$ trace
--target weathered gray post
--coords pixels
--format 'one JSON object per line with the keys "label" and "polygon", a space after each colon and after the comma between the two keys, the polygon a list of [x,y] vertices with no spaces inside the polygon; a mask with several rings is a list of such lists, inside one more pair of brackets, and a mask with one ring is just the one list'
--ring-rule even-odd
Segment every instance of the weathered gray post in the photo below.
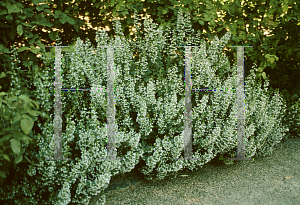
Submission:
{"label": "weathered gray post", "polygon": [[229,46],[232,47],[237,47],[237,76],[241,76],[241,77],[237,79],[237,93],[236,91],[237,99],[237,150],[237,157],[235,158],[227,158],[230,160],[253,160],[250,158],[245,158],[245,147],[244,143],[245,123],[244,107],[245,97],[245,93],[244,88],[245,90],[244,75],[244,65],[244,47],[254,47],[252,46]]}
{"label": "weathered gray post", "polygon": [[177,160],[201,160],[198,158],[192,158],[193,153],[192,148],[192,115],[191,110],[192,112],[191,95],[191,57],[192,59],[191,51],[191,47],[194,45],[186,45],[185,48],[185,118],[184,139],[184,159],[180,158],[176,159]]}
{"label": "weathered gray post", "polygon": [[68,46],[45,46],[48,47],[55,47],[55,83],[54,81],[55,88],[55,107],[54,128],[54,143],[55,147],[54,152],[54,158],[47,158],[47,160],[72,160],[69,158],[62,158],[62,136],[61,138],[62,132],[62,118],[61,103],[62,105],[61,98],[61,83],[62,85],[61,77],[61,48],[64,47],[70,47]]}
{"label": "weathered gray post", "polygon": [[[107,135],[107,145],[108,155],[107,159],[99,159],[102,160],[123,160],[123,158],[115,158],[114,155],[115,141],[114,143],[115,125],[115,112],[114,105],[115,107],[114,100],[114,77],[115,79],[114,72],[114,48],[112,47],[108,47],[107,50],[107,96],[108,100],[107,109],[107,122],[108,126]],[[106,47],[108,46],[103,46]]]}

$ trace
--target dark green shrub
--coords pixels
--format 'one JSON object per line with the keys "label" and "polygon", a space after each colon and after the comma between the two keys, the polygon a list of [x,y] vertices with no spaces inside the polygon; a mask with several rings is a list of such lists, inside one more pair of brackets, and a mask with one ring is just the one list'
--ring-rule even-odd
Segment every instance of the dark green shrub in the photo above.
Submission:
{"label": "dark green shrub", "polygon": [[[36,111],[40,108],[39,107],[38,103],[32,100],[26,95],[19,95],[22,91],[17,89],[16,94],[20,96],[11,95],[11,96],[4,92],[0,92],[0,119],[2,123],[0,125],[0,153],[1,151],[0,158],[0,184],[2,185],[9,174],[9,169],[12,165],[20,163],[23,159],[23,155],[25,151],[24,147],[24,143],[27,145],[33,140],[28,136],[40,112]],[[6,76],[5,72],[1,72],[0,79]],[[25,157],[31,164],[31,161],[25,156]],[[9,70],[8,73],[12,73]],[[31,106],[33,109],[32,111]]]}

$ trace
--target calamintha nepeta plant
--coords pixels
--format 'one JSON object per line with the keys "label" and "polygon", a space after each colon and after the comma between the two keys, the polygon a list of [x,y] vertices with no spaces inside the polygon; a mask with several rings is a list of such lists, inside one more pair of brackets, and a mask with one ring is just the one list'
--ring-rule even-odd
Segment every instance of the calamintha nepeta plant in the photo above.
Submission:
{"label": "calamintha nepeta plant", "polygon": [[[201,161],[180,161],[174,160],[183,156],[184,146],[184,109],[184,51],[176,46],[192,44],[201,46],[193,48],[192,75],[192,88],[236,88],[236,66],[231,67],[222,50],[229,40],[230,32],[226,33],[221,39],[215,38],[210,48],[206,49],[206,44],[201,40],[199,31],[195,36],[188,17],[186,21],[179,11],[177,27],[169,44],[167,35],[163,35],[162,27],[158,28],[147,19],[145,21],[145,40],[129,41],[123,40],[118,36],[123,36],[120,23],[115,24],[116,40],[109,39],[105,31],[97,32],[97,48],[92,48],[88,39],[85,44],[79,39],[71,49],[75,52],[63,53],[62,64],[62,80],[63,88],[102,88],[98,91],[94,90],[87,92],[62,92],[63,128],[63,158],[73,158],[71,162],[41,160],[37,167],[32,166],[27,172],[33,178],[37,178],[35,187],[39,187],[40,195],[34,195],[30,186],[30,178],[25,179],[23,186],[29,188],[24,192],[33,198],[29,203],[38,204],[42,201],[42,195],[49,195],[49,201],[45,204],[87,204],[93,196],[100,194],[108,185],[112,175],[131,171],[141,160],[144,165],[139,170],[151,179],[161,179],[184,168],[197,169],[219,154],[224,154],[233,158],[236,154],[236,97],[235,92],[218,91],[214,92],[193,91],[192,99],[193,127],[193,147],[195,159],[200,157]],[[270,154],[273,146],[281,140],[288,128],[280,126],[285,107],[278,93],[270,97],[267,92],[268,80],[262,90],[261,83],[256,83],[253,69],[245,81],[245,143],[246,157]],[[99,45],[125,45],[114,49],[116,126],[115,143],[117,157],[123,157],[125,161],[101,161],[97,159],[105,158],[107,154],[105,145],[107,132],[106,117],[107,97],[106,93],[107,79],[107,61],[106,48]],[[47,64],[45,58],[45,75],[34,82],[37,89],[38,102],[46,111],[54,108],[53,91],[53,76],[49,75],[53,67],[53,60]],[[52,138],[54,130],[53,123],[54,116],[50,114],[49,120],[43,124],[38,124],[43,131],[38,139],[39,155],[45,158],[53,158],[53,145]],[[133,59],[133,49],[138,51],[138,62]],[[106,202],[103,195],[98,203]],[[173,52],[181,54],[173,58]],[[166,33],[171,32],[168,27]],[[226,160],[227,164],[233,163]]]}

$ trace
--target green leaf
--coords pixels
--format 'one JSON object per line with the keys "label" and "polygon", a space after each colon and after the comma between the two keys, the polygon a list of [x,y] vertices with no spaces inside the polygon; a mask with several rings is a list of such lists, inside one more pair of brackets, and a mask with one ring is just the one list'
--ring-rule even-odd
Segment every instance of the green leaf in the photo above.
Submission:
{"label": "green leaf", "polygon": [[59,18],[62,12],[58,10],[55,10],[54,18]]}
{"label": "green leaf", "polygon": [[79,30],[79,26],[77,25],[73,25],[74,29],[78,32]]}
{"label": "green leaf", "polygon": [[210,20],[210,17],[205,13],[202,15],[206,18],[203,20],[208,21]]}
{"label": "green leaf", "polygon": [[23,9],[19,7],[15,4],[10,4],[10,2],[7,6],[8,11],[9,15],[11,13],[18,13]]}
{"label": "green leaf", "polygon": [[34,123],[32,119],[30,117],[29,119],[27,118],[22,117],[25,115],[22,115],[21,125],[22,131],[23,129],[24,134],[28,135],[33,126]]}
{"label": "green leaf", "polygon": [[35,38],[31,38],[33,39],[30,39],[28,43],[31,44],[33,44],[35,42]]}
{"label": "green leaf", "polygon": [[101,9],[99,12],[100,14],[105,11],[105,9]]}
{"label": "green leaf", "polygon": [[263,79],[266,79],[266,73],[264,72],[262,73]]}
{"label": "green leaf", "polygon": [[297,100],[299,97],[296,92],[291,98],[291,100]]}
{"label": "green leaf", "polygon": [[195,21],[196,21],[201,18],[197,16],[194,16],[192,20]]}
{"label": "green leaf", "polygon": [[[36,101],[31,100],[31,106],[33,106],[33,104],[36,106],[37,109],[39,109],[39,104]],[[32,103],[34,103],[32,104]]]}
{"label": "green leaf", "polygon": [[68,16],[67,15],[67,19],[66,17],[68,23],[72,25],[76,24],[75,23],[74,19]]}
{"label": "green leaf", "polygon": [[19,131],[15,131],[14,135],[13,133],[14,138],[15,138],[20,141],[22,140],[24,136],[27,136],[25,135],[21,132],[18,130]]}
{"label": "green leaf", "polygon": [[66,18],[68,17],[67,14],[63,13],[62,13],[60,14],[60,18],[68,19]]}
{"label": "green leaf", "polygon": [[0,143],[2,143],[10,139],[12,136],[13,135],[9,134],[4,136],[0,139]]}
{"label": "green leaf", "polygon": [[288,4],[284,4],[282,8],[284,14],[285,13],[288,11]]}
{"label": "green leaf", "polygon": [[[3,51],[3,53],[10,53],[10,50],[8,48],[4,48]],[[3,39],[7,39],[5,38],[3,37]]]}
{"label": "green leaf", "polygon": [[49,38],[53,41],[56,39],[57,31],[52,31],[48,34],[49,36]]}
{"label": "green leaf", "polygon": [[[35,54],[39,54],[38,53],[40,49],[38,48],[37,48],[34,47],[30,49],[31,52]],[[32,61],[31,60],[31,62],[32,62]]]}
{"label": "green leaf", "polygon": [[[36,43],[41,49],[45,49],[45,45],[41,43],[41,40],[39,38],[36,42]],[[38,36],[37,35],[37,37],[38,37]]]}
{"label": "green leaf", "polygon": [[39,72],[38,65],[34,65],[32,69],[36,72]]}
{"label": "green leaf", "polygon": [[276,63],[275,61],[272,65],[271,63],[271,67],[273,70],[276,66]]}
{"label": "green leaf", "polygon": [[12,151],[16,154],[20,154],[21,150],[20,151],[21,147],[21,144],[19,140],[15,139],[12,139],[10,140],[11,144]]}
{"label": "green leaf", "polygon": [[224,29],[222,28],[217,28],[217,32],[219,32]]}
{"label": "green leaf", "polygon": [[242,19],[238,19],[237,22],[239,25],[243,25],[243,20]]}
{"label": "green leaf", "polygon": [[65,19],[67,18],[62,18],[62,17],[58,20],[63,24],[65,24],[67,20]]}
{"label": "green leaf", "polygon": [[17,164],[21,162],[23,158],[22,154],[18,155],[14,160],[14,163]]}
{"label": "green leaf", "polygon": [[30,100],[28,96],[23,94],[21,95],[17,98],[24,100],[26,104],[28,103],[29,105]]}
{"label": "green leaf", "polygon": [[48,9],[44,9],[45,12],[53,16],[53,13]]}
{"label": "green leaf", "polygon": [[[5,43],[7,40],[6,36],[3,35],[2,38]],[[3,28],[3,25],[1,25],[2,23],[0,20],[0,24]],[[5,26],[6,24],[6,28],[9,27],[6,23]]]}
{"label": "green leaf", "polygon": [[262,71],[266,66],[264,61],[260,63],[260,67],[262,67]]}
{"label": "green leaf", "polygon": [[23,11],[26,16],[31,18],[33,15],[33,10],[30,8],[27,8],[23,9]]}
{"label": "green leaf", "polygon": [[[4,48],[4,47],[1,43],[0,46],[0,53],[2,53],[2,52]],[[1,78],[1,77],[0,76],[0,78]]]}
{"label": "green leaf", "polygon": [[198,20],[199,24],[203,26],[204,26],[204,21],[200,20]]}
{"label": "green leaf", "polygon": [[19,122],[21,120],[21,116],[20,113],[17,113],[15,117],[13,118],[12,125],[14,125],[14,124]]}
{"label": "green leaf", "polygon": [[256,79],[260,77],[261,75],[261,73],[259,72],[257,73],[256,74]]}
{"label": "green leaf", "polygon": [[39,118],[35,116],[34,116],[32,117],[33,121],[35,121]]}
{"label": "green leaf", "polygon": [[17,48],[17,52],[21,52],[25,50],[29,50],[29,47],[24,47],[26,46],[22,47],[18,49]]}
{"label": "green leaf", "polygon": [[216,24],[214,20],[212,19],[209,20],[211,26],[216,26]]}
{"label": "green leaf", "polygon": [[98,9],[99,9],[100,5],[100,2],[98,2],[94,4],[94,7]]}
{"label": "green leaf", "polygon": [[2,178],[6,178],[6,175],[4,171],[0,171],[0,175]]}
{"label": "green leaf", "polygon": [[45,1],[43,0],[34,0],[31,2],[35,5],[40,4],[38,3],[43,3]]}
{"label": "green leaf", "polygon": [[4,15],[7,14],[7,10],[2,10],[0,13],[0,15]]}
{"label": "green leaf", "polygon": [[40,112],[31,110],[27,112],[29,113],[29,114],[33,116],[38,116],[38,113]]}
{"label": "green leaf", "polygon": [[8,155],[7,154],[3,154],[4,159],[5,159],[10,162],[10,159]]}
{"label": "green leaf", "polygon": [[16,96],[12,96],[14,97],[9,98],[9,102],[11,106],[12,104],[12,102],[17,100],[19,98]]}
{"label": "green leaf", "polygon": [[[5,77],[7,75],[3,72],[1,72],[0,77],[1,78]],[[3,95],[5,95],[5,93],[6,92],[2,92],[1,91],[0,96]],[[3,93],[4,93],[4,94],[3,94]]]}
{"label": "green leaf", "polygon": [[288,54],[291,55],[293,54],[293,49],[291,48],[288,49]]}
{"label": "green leaf", "polygon": [[44,112],[44,117],[49,119],[50,117],[48,114]]}
{"label": "green leaf", "polygon": [[289,15],[288,14],[287,19],[289,22],[292,18],[293,19],[297,20],[297,18],[293,16]]}
{"label": "green leaf", "polygon": [[41,4],[43,5],[36,6],[37,11],[40,11],[44,9],[45,8],[51,8],[47,5],[49,4]]}
{"label": "green leaf", "polygon": [[270,54],[266,54],[265,56],[266,58],[270,58],[272,56]]}
{"label": "green leaf", "polygon": [[115,4],[115,0],[111,0],[110,6],[113,7]]}
{"label": "green leaf", "polygon": [[71,9],[72,9],[72,6],[70,6],[66,8],[64,13],[67,14],[69,14]]}
{"label": "green leaf", "polygon": [[7,15],[6,18],[8,21],[12,21],[13,19],[12,15]]}
{"label": "green leaf", "polygon": [[[27,105],[23,105],[23,111],[20,113],[24,114],[22,113],[28,113],[30,110],[29,104],[25,104]],[[31,118],[31,120],[32,120],[32,119]]]}
{"label": "green leaf", "polygon": [[53,24],[49,22],[42,22],[39,24],[45,27],[52,27]]}
{"label": "green leaf", "polygon": [[47,52],[45,53],[46,57],[47,58],[52,58],[53,55],[52,52]]}
{"label": "green leaf", "polygon": [[233,13],[230,12],[230,7],[228,7],[227,11],[229,15],[234,17],[235,16],[231,14]]}
{"label": "green leaf", "polygon": [[16,95],[19,95],[21,92],[21,90],[17,90],[16,93]]}
{"label": "green leaf", "polygon": [[23,135],[22,140],[28,145],[29,144],[29,140],[31,140],[31,141],[33,140],[25,135]]}
{"label": "green leaf", "polygon": [[24,37],[31,38],[33,37],[33,33],[32,32],[28,30],[27,32],[26,29],[24,34],[26,36]]}

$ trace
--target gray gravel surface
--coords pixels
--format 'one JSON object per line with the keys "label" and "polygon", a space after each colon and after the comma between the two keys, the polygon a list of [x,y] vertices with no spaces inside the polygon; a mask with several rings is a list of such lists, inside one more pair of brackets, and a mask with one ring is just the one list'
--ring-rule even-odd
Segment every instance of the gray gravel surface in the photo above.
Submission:
{"label": "gray gravel surface", "polygon": [[109,186],[105,191],[106,199],[106,204],[199,204],[203,204],[207,205],[212,204],[228,205],[232,204],[253,205],[258,204],[269,205],[300,205],[300,179],[299,175],[300,169],[300,138],[292,138],[282,141],[274,147],[273,152],[271,156],[259,157],[254,156],[255,161],[237,161],[234,165],[228,166],[212,161],[206,164],[200,169],[196,171],[184,170],[180,171],[176,178],[169,177],[157,182],[146,181],[143,176],[135,170],[129,173],[113,176]]}

